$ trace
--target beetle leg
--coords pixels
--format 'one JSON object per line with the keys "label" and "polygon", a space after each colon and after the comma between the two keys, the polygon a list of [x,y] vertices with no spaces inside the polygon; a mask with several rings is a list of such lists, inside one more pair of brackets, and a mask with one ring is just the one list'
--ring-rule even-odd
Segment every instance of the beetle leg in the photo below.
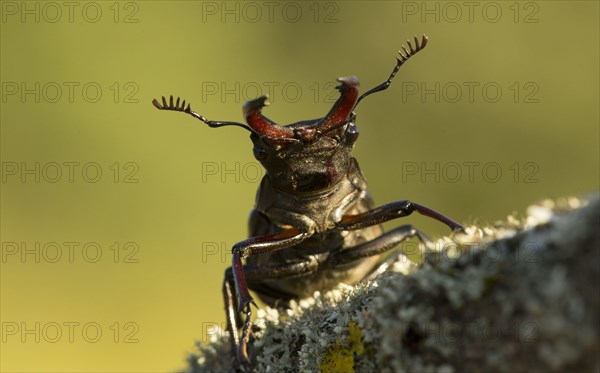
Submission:
{"label": "beetle leg", "polygon": [[[226,270],[223,286],[227,324],[227,329],[230,335],[230,340],[233,357],[234,355],[238,362],[247,363],[249,359],[247,348],[251,326],[250,317],[248,314],[243,326],[242,336],[238,340],[237,328],[242,324],[238,313],[235,308],[236,299],[233,295],[232,290],[234,283],[234,272],[231,267]],[[312,256],[305,260],[283,264],[275,264],[262,266],[248,265],[243,265],[243,270],[249,282],[259,282],[260,280],[295,276],[314,272],[318,266],[318,261]]]}
{"label": "beetle leg", "polygon": [[444,223],[454,231],[463,230],[463,226],[459,223],[448,217],[436,211],[424,206],[412,202],[407,200],[403,200],[390,203],[362,213],[354,215],[346,215],[342,217],[341,221],[336,224],[335,229],[340,230],[351,230],[360,229],[371,226],[380,224],[393,219],[410,215],[414,211]]}
{"label": "beetle leg", "polygon": [[[314,272],[318,266],[318,262],[314,256],[310,256],[307,260],[282,264],[264,264],[259,266],[252,264],[243,265],[243,269],[245,276],[250,288],[261,293],[268,290],[262,287],[262,280],[278,278],[285,278],[308,274]],[[222,289],[222,293],[224,300],[227,324],[227,331],[234,337],[231,338],[232,346],[232,351],[236,352],[238,337],[237,329],[242,328],[243,322],[238,311],[237,299],[233,290],[235,287],[234,276],[231,266],[226,269]]]}
{"label": "beetle leg", "polygon": [[225,278],[223,282],[222,290],[225,306],[227,329],[230,336],[230,340],[232,355],[234,358],[237,351],[238,341],[238,335],[237,328],[242,323],[236,310],[236,299],[232,291],[234,286],[233,277],[231,268],[228,268],[225,273]]}
{"label": "beetle leg", "polygon": [[295,228],[291,228],[277,234],[261,236],[250,238],[235,244],[232,249],[232,268],[236,288],[239,299],[238,308],[238,312],[249,311],[249,306],[254,301],[249,293],[241,260],[251,255],[275,251],[294,246],[308,238],[308,234]]}
{"label": "beetle leg", "polygon": [[381,235],[370,241],[365,242],[353,247],[348,248],[334,253],[327,258],[327,263],[334,266],[344,264],[364,258],[378,255],[393,248],[401,242],[412,237],[416,237],[424,243],[430,243],[429,238],[411,225],[403,225]]}
{"label": "beetle leg", "polygon": [[232,339],[236,338],[237,354],[238,363],[249,364],[249,359],[247,351],[247,345],[250,338],[252,309],[251,311],[251,304],[255,304],[249,292],[244,270],[250,268],[247,266],[243,266],[241,260],[251,255],[275,251],[294,246],[306,239],[310,235],[295,228],[291,228],[277,234],[254,237],[235,244],[232,249],[232,262],[231,271],[238,298],[237,299],[238,313],[244,313],[245,315],[242,331],[238,345],[236,335],[233,331],[233,325],[236,320],[231,315],[234,303],[227,291],[231,292],[231,280],[228,280],[227,271],[223,290],[226,306],[228,328],[231,334]]}

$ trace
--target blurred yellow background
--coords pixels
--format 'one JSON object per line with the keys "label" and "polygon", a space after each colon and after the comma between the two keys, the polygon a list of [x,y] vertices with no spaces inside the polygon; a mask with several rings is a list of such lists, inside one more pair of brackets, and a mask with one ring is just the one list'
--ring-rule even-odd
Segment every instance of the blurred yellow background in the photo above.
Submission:
{"label": "blurred yellow background", "polygon": [[[235,127],[213,129],[185,115],[158,111],[151,105],[152,98],[174,93],[192,102],[193,109],[211,119],[240,121],[243,101],[269,92],[272,104],[264,113],[281,124],[323,116],[336,98],[335,77],[357,75],[365,91],[386,79],[394,64],[396,51],[412,35],[428,34],[430,41],[426,49],[403,66],[390,89],[362,101],[357,111],[361,133],[355,152],[377,204],[409,198],[466,223],[492,223],[541,199],[589,193],[599,189],[599,4],[593,1],[392,2],[221,2],[177,1],[73,2],[1,1],[1,242],[1,371],[6,372],[158,372],[180,369],[195,340],[207,340],[206,331],[224,322],[220,289],[231,245],[244,238],[260,175],[247,132]],[[434,238],[447,233],[445,226],[421,216],[386,224],[387,229],[410,221]]]}

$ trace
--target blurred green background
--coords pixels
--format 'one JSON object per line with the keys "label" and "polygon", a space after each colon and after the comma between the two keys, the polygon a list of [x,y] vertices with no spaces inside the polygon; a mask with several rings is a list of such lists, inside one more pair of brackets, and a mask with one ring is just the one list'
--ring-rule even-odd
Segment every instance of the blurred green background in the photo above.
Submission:
{"label": "blurred green background", "polygon": [[[542,199],[590,193],[599,189],[599,5],[596,1],[396,2],[202,2],[198,1],[70,2],[1,2],[1,153],[2,163],[1,218],[1,370],[8,372],[144,372],[180,369],[195,340],[207,340],[207,331],[224,322],[220,289],[230,246],[244,238],[259,179],[247,132],[235,127],[212,129],[184,115],[157,111],[150,103],[155,96],[174,94],[190,100],[195,110],[211,119],[240,121],[243,101],[270,92],[272,104],[264,113],[281,124],[323,116],[335,98],[335,77],[358,75],[364,91],[385,80],[394,64],[396,52],[409,36],[426,33],[431,41],[426,49],[403,66],[391,88],[362,102],[357,111],[361,136],[354,151],[378,204],[409,198],[467,223],[491,223]],[[387,229],[409,221],[435,238],[447,232],[443,225],[418,215],[385,225]]]}

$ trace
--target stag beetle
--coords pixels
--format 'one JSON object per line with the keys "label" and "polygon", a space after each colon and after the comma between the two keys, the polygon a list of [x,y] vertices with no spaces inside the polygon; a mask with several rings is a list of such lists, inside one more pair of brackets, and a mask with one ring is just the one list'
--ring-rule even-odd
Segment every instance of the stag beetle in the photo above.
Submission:
{"label": "stag beetle", "polygon": [[256,202],[249,219],[250,237],[234,245],[232,249],[232,266],[226,270],[222,289],[224,298],[228,331],[236,365],[246,366],[251,363],[248,348],[251,333],[251,305],[256,305],[248,289],[252,290],[271,307],[285,305],[289,300],[305,298],[317,291],[329,290],[340,283],[354,283],[371,274],[377,265],[379,255],[389,250],[407,238],[416,237],[423,242],[430,242],[425,235],[411,225],[403,225],[384,234],[380,224],[391,219],[407,216],[415,211],[444,223],[453,230],[463,230],[461,224],[431,209],[407,200],[393,202],[376,208],[366,188],[366,182],[351,151],[358,137],[355,109],[360,101],[371,94],[387,89],[400,68],[408,59],[426,46],[428,39],[424,34],[421,41],[415,36],[415,47],[408,41],[409,49],[402,47],[392,72],[386,81],[359,96],[359,80],[353,76],[338,78],[340,96],[326,117],[280,126],[260,113],[268,104],[266,95],[247,102],[243,105],[243,115],[247,124],[223,121],[212,121],[193,111],[189,103],[163,99],[161,104],[155,98],[152,103],[157,109],[185,112],[212,127],[239,126],[249,131],[255,158],[267,169],[257,193]]}

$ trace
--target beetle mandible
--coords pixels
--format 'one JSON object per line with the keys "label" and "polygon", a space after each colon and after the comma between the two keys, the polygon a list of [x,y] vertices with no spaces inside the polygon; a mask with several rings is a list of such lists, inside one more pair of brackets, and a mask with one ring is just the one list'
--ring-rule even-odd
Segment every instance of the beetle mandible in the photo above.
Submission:
{"label": "beetle mandible", "polygon": [[283,305],[290,300],[308,297],[318,290],[330,290],[340,283],[354,283],[368,276],[376,268],[379,255],[393,248],[405,239],[416,237],[423,242],[429,241],[425,235],[411,225],[404,225],[383,234],[382,222],[408,215],[415,211],[446,224],[453,230],[463,230],[461,224],[429,208],[407,200],[393,202],[376,208],[366,188],[366,182],[351,152],[358,136],[355,109],[360,101],[371,94],[387,89],[400,68],[408,59],[426,46],[428,39],[424,34],[421,41],[414,36],[415,47],[407,40],[409,48],[402,47],[393,70],[386,81],[359,96],[359,80],[353,76],[338,78],[340,96],[325,117],[281,126],[264,116],[261,111],[268,104],[266,95],[246,102],[243,107],[243,114],[247,124],[235,122],[209,120],[192,110],[189,103],[163,99],[161,104],[154,98],[153,103],[157,109],[186,112],[211,127],[238,126],[250,131],[255,158],[267,169],[257,192],[256,202],[249,219],[249,238],[234,245],[232,249],[232,265],[226,270],[223,289],[227,323],[233,354],[238,364],[249,365],[248,345],[251,335],[251,305],[256,305],[248,289],[252,290],[269,305]]}

